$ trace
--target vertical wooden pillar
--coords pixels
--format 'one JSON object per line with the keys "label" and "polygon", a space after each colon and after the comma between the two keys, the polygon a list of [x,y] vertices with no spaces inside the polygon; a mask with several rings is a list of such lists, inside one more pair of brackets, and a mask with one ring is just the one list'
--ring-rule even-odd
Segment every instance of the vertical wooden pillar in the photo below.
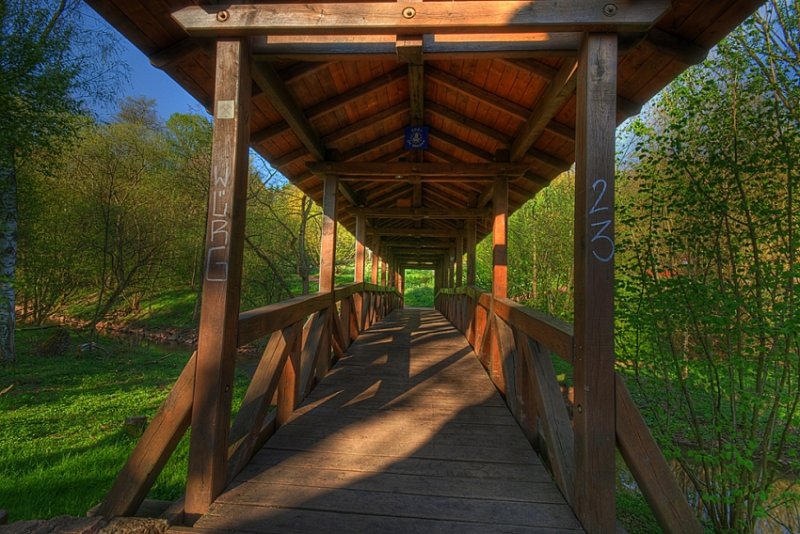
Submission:
{"label": "vertical wooden pillar", "polygon": [[371,281],[372,285],[377,285],[379,280],[378,276],[379,266],[379,260],[380,262],[379,256],[377,252],[378,249],[377,246],[372,250]]}
{"label": "vertical wooden pillar", "polygon": [[492,290],[493,298],[507,298],[507,231],[508,209],[508,181],[506,177],[495,177],[493,204],[494,217],[493,226],[493,267]]}
{"label": "vertical wooden pillar", "polygon": [[319,289],[322,293],[332,291],[335,284],[335,279],[336,225],[336,197],[338,185],[338,177],[334,175],[325,175],[324,180],[323,203],[323,214],[321,244],[320,260]]}
{"label": "vertical wooden pillar", "polygon": [[388,283],[388,262],[385,256],[382,255],[381,260],[381,285],[386,287]]}
{"label": "vertical wooden pillar", "polygon": [[225,483],[238,318],[239,311],[248,170],[249,130],[251,82],[248,40],[243,39],[220,39],[217,43],[215,82],[214,122],[205,259],[205,270],[193,400],[189,460],[185,506],[185,520],[191,524],[200,517],[224,488]]}
{"label": "vertical wooden pillar", "polygon": [[355,237],[356,241],[355,246],[355,264],[354,283],[360,283],[364,282],[365,261],[365,252],[366,224],[365,216],[360,215],[356,215],[356,228]]}
{"label": "vertical wooden pillar", "polygon": [[612,532],[615,528],[615,404],[613,300],[614,296],[614,195],[617,53],[617,36],[613,34],[587,34],[581,49],[577,77],[574,271],[575,275],[574,363],[575,400],[574,425],[575,436],[576,474],[574,509],[587,532]]}
{"label": "vertical wooden pillar", "polygon": [[456,280],[455,285],[457,287],[461,287],[463,283],[463,235],[459,235],[456,239],[456,247],[455,251],[456,269],[455,276]]}
{"label": "vertical wooden pillar", "polygon": [[477,223],[475,219],[470,219],[467,221],[466,244],[467,264],[466,285],[471,286],[475,285],[476,281],[476,252],[477,230]]}
{"label": "vertical wooden pillar", "polygon": [[439,264],[434,270],[434,306],[436,306],[436,298],[441,288],[441,267]]}

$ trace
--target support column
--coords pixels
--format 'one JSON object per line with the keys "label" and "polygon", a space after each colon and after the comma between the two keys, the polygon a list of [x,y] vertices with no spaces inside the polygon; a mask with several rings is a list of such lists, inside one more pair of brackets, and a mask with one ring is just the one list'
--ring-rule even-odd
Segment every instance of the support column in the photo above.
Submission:
{"label": "support column", "polygon": [[508,209],[508,179],[504,177],[496,177],[494,186],[493,205],[494,216],[493,227],[493,265],[492,294],[494,298],[507,298],[507,231]]}
{"label": "support column", "polygon": [[466,248],[467,258],[467,264],[466,285],[471,286],[475,285],[476,281],[476,250],[477,224],[475,219],[469,219],[467,222],[467,229],[466,238],[467,244]]}
{"label": "support column", "polygon": [[327,292],[332,291],[335,284],[335,263],[336,241],[336,197],[338,185],[338,177],[334,175],[325,175],[324,180],[323,203],[323,214],[320,259],[319,288],[320,292]]}
{"label": "support column", "polygon": [[185,520],[191,524],[207,511],[210,505],[225,487],[229,431],[240,295],[248,171],[250,100],[251,88],[249,48],[247,39],[220,39],[217,43],[215,82],[214,123],[206,239],[205,266],[192,413],[190,447],[185,506]]}
{"label": "support column", "polygon": [[379,264],[380,259],[377,252],[378,248],[377,245],[372,251],[371,280],[372,285],[377,285],[379,280],[378,276]]}
{"label": "support column", "polygon": [[435,305],[435,300],[441,288],[441,265],[435,267],[434,272],[434,307]]}
{"label": "support column", "polygon": [[385,287],[388,285],[388,262],[386,257],[382,253],[381,260],[381,285]]}
{"label": "support column", "polygon": [[614,194],[617,52],[617,36],[613,34],[587,34],[581,49],[577,76],[577,94],[574,259],[575,283],[574,353],[575,413],[573,422],[575,435],[576,475],[574,506],[577,515],[587,532],[612,532],[615,528],[615,404],[613,299],[614,295]]}
{"label": "support column", "polygon": [[461,287],[463,283],[463,235],[459,235],[456,239],[456,247],[455,251],[456,261],[456,273],[455,271],[456,280],[455,287]]}
{"label": "support column", "polygon": [[355,264],[354,283],[360,283],[364,282],[365,262],[366,257],[365,250],[366,226],[366,222],[365,217],[361,215],[356,215],[355,250]]}

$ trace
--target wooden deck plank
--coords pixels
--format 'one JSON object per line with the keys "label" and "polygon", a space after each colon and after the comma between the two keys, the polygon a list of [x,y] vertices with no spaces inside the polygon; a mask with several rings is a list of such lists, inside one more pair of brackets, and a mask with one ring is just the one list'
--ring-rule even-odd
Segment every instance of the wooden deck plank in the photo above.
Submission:
{"label": "wooden deck plank", "polygon": [[[427,532],[441,534],[484,534],[489,531],[485,523],[472,523],[461,521],[443,521],[414,518],[405,518],[381,515],[354,514],[295,509],[279,510],[260,507],[240,506],[233,505],[225,509],[225,515],[215,515],[216,510],[204,518],[202,525],[197,525],[193,531],[203,533],[227,533],[282,534],[287,532],[317,534],[321,531],[341,533],[360,533],[405,534],[411,532]],[[502,525],[502,532],[509,534],[573,534],[581,531],[576,529]]]}
{"label": "wooden deck plank", "polygon": [[360,336],[330,373],[246,467],[195,526],[199,532],[318,532],[321,525],[334,532],[572,532],[581,530],[578,521],[522,433],[466,340],[437,311],[417,310],[398,310]]}

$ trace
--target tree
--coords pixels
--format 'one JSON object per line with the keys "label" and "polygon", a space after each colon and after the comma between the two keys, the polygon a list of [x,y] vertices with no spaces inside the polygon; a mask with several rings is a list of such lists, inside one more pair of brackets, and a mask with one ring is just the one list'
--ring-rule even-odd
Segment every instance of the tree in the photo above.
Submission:
{"label": "tree", "polygon": [[[800,215],[796,200],[800,154],[800,127],[795,106],[784,107],[784,98],[797,98],[797,64],[797,3],[772,2],[770,6],[724,42],[704,65],[681,76],[661,98],[647,117],[633,126],[637,138],[630,171],[620,178],[631,190],[629,201],[620,211],[619,256],[620,291],[619,316],[624,334],[618,337],[619,351],[635,370],[635,385],[655,434],[688,477],[717,531],[755,532],[759,520],[799,497],[796,488],[775,490],[775,484],[784,474],[799,469],[797,425],[800,421],[800,313],[797,308],[797,220]],[[784,524],[790,532],[799,525]],[[778,28],[790,20],[792,28]]]}
{"label": "tree", "polygon": [[94,60],[110,50],[108,39],[97,38],[92,49],[93,59],[78,51],[82,36],[77,25],[78,0],[62,0],[58,2],[43,0],[4,0],[0,5],[0,100],[4,106],[4,124],[0,132],[0,362],[15,362],[14,330],[15,326],[15,291],[14,284],[17,250],[17,168],[34,147],[43,145],[57,133],[62,132],[71,126],[70,115],[79,110],[84,96],[110,94],[107,72],[116,68],[116,64],[108,56],[100,60]]}

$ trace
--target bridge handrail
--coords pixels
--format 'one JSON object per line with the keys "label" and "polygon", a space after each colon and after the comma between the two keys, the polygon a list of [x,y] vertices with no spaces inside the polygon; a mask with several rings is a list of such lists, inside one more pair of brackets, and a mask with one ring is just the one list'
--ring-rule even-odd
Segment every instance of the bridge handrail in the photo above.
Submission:
{"label": "bridge handrail", "polygon": [[[335,358],[341,356],[355,338],[394,309],[402,306],[402,297],[395,289],[364,283],[355,283],[337,287],[333,291],[301,296],[240,313],[238,323],[237,348],[270,336],[229,433],[228,446],[227,476],[229,481],[244,468],[253,454],[289,416],[297,405],[327,373]],[[106,517],[133,516],[190,425],[194,390],[194,380],[197,355],[195,350],[175,384],[135,447],[104,500],[94,513]],[[270,411],[271,402],[277,394],[277,410]],[[172,510],[174,515],[182,514],[182,510]]]}
{"label": "bridge handrail", "polygon": [[[547,348],[572,365],[574,343],[573,326],[564,321],[506,298],[494,299],[490,293],[473,286],[455,288],[444,288],[435,296],[435,305],[467,338],[531,442],[545,452],[556,482],[569,503],[574,506],[573,491],[575,472],[574,437],[566,405]],[[702,532],[701,526],[680,489],[669,466],[633,400],[621,375],[616,372],[614,389],[616,401],[616,440],[618,448],[661,527],[667,532]]]}

